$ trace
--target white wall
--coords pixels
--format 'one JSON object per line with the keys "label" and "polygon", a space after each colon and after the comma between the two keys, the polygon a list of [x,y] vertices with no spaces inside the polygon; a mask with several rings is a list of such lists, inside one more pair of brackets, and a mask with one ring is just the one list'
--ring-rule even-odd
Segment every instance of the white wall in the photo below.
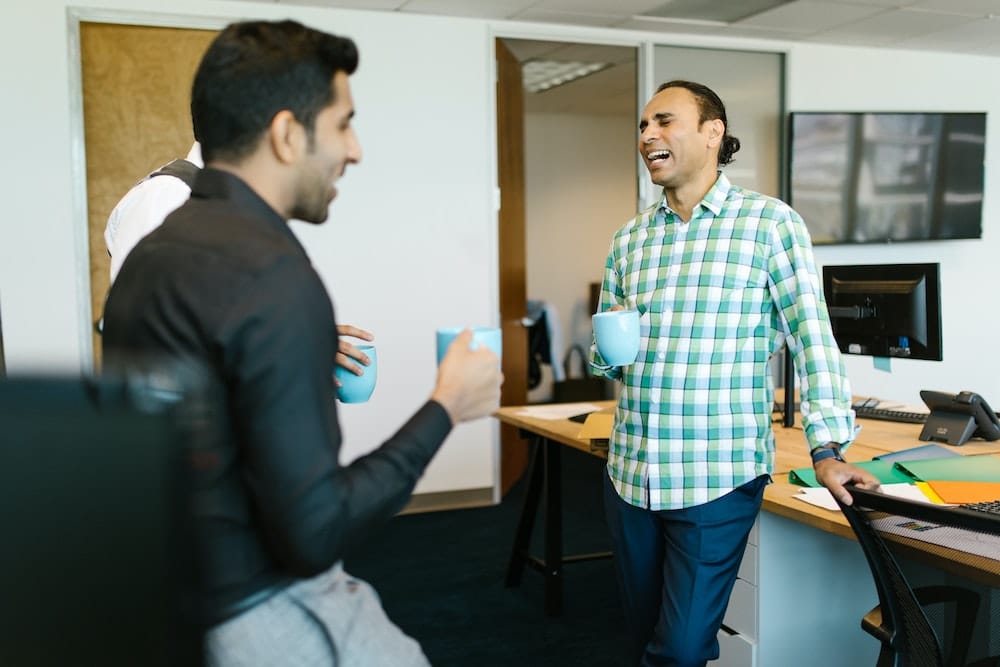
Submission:
{"label": "white wall", "polygon": [[[444,324],[496,324],[496,225],[493,207],[494,161],[492,36],[640,43],[655,37],[649,33],[504,23],[215,0],[174,0],[170,11],[217,26],[238,18],[296,18],[311,25],[355,37],[361,46],[361,69],[353,80],[364,163],[349,172],[328,225],[307,231],[297,228],[332,292],[340,319],[375,329],[380,347],[380,386],[372,403],[343,409],[348,458],[371,448],[389,434],[427,395],[434,377],[433,329]],[[0,302],[9,370],[80,369],[87,326],[85,249],[77,243],[87,218],[78,199],[82,175],[73,153],[80,143],[70,72],[79,66],[72,56],[66,0],[7,4],[0,27],[0,126],[7,128],[0,180],[5,207],[0,223]],[[990,113],[987,165],[1000,162],[1000,132],[993,120],[1000,111],[1000,88],[994,86],[1000,60],[995,58],[677,36],[662,43],[788,51],[787,101],[789,110],[982,110]],[[816,253],[822,263],[941,261],[942,266],[945,362],[894,361],[891,374],[874,371],[868,358],[849,360],[855,391],[916,402],[919,388],[972,389],[1000,402],[1000,377],[984,345],[1000,327],[1000,311],[990,297],[1000,279],[998,217],[1000,202],[1000,169],[988,168],[983,239],[893,246],[824,247]],[[494,428],[488,419],[455,432],[421,484],[422,492],[489,486],[494,479]],[[94,0],[78,0],[72,5],[92,14],[130,12],[140,24],[162,19],[162,3],[151,0],[101,0],[99,13]]]}
{"label": "white wall", "polygon": [[[169,6],[181,19],[151,13],[165,6],[153,0],[101,0],[102,11],[81,9],[89,21],[104,15],[120,20],[125,11],[137,22],[220,27],[230,20],[249,17],[282,18],[289,15],[315,27],[351,36],[358,42],[362,63],[352,82],[363,161],[348,171],[328,223],[318,228],[293,223],[333,297],[339,320],[372,329],[379,349],[379,385],[369,404],[341,406],[341,422],[346,435],[344,459],[352,459],[388,438],[430,394],[436,373],[434,329],[441,326],[498,324],[493,158],[492,46],[485,23],[464,20],[285,7],[256,3],[178,0]],[[3,59],[0,116],[9,133],[0,179],[6,209],[0,227],[0,302],[9,372],[78,370],[86,357],[86,248],[75,243],[86,227],[85,210],[73,206],[74,185],[83,177],[73,163],[72,106],[71,39],[66,2],[52,0],[7,7],[0,32]],[[417,489],[423,492],[494,486],[497,424],[485,419],[456,429]],[[431,75],[447,62],[447,77]]]}
{"label": "white wall", "polygon": [[[525,140],[527,283],[528,298],[545,300],[555,306],[566,350],[575,342],[588,350],[591,342],[590,301],[589,283],[600,282],[613,233],[635,215],[637,193],[636,178],[636,118],[632,115],[588,115],[584,113],[527,113],[525,120]],[[550,387],[542,386],[540,400],[551,394]]]}
{"label": "white wall", "polygon": [[872,358],[846,356],[854,393],[894,399],[920,405],[919,390],[926,388],[953,392],[963,389],[978,391],[995,404],[1000,402],[1000,363],[993,356],[988,342],[1000,331],[1000,310],[993,295],[1000,282],[1000,159],[1000,88],[991,84],[1000,73],[1000,59],[994,58],[810,46],[793,46],[788,59],[788,106],[791,111],[858,111],[987,111],[986,190],[983,211],[983,238],[979,240],[920,242],[892,245],[822,246],[815,250],[819,264],[846,264],[908,262],[941,262],[943,362],[891,359],[891,373],[875,369]]}

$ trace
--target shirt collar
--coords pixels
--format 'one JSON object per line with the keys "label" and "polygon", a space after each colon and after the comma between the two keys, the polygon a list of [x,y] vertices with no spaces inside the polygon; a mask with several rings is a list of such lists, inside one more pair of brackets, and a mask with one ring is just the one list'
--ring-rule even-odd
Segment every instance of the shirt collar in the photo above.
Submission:
{"label": "shirt collar", "polygon": [[192,190],[192,198],[215,199],[227,200],[249,214],[249,218],[258,221],[264,226],[277,232],[291,241],[305,254],[305,251],[298,239],[291,230],[286,220],[263,199],[242,179],[228,171],[207,167],[199,172]]}
{"label": "shirt collar", "polygon": [[[715,217],[720,214],[732,186],[726,175],[719,170],[717,180],[704,196],[699,205],[704,208],[710,210]],[[657,207],[657,213],[673,213],[668,204],[664,192]]]}

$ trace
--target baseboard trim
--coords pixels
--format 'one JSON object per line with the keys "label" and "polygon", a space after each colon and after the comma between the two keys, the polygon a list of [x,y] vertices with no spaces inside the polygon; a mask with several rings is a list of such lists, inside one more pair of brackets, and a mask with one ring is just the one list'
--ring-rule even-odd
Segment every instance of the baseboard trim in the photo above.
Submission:
{"label": "baseboard trim", "polygon": [[417,494],[411,497],[410,501],[400,514],[407,514],[438,511],[488,506],[493,505],[493,490],[491,486],[486,488],[466,489],[454,491],[436,492]]}

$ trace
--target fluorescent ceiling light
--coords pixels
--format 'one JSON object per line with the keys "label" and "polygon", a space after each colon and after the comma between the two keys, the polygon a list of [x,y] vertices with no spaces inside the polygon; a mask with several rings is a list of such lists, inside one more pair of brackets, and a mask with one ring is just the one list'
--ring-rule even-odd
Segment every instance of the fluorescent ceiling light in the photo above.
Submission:
{"label": "fluorescent ceiling light", "polygon": [[631,16],[633,20],[640,21],[667,23],[690,25],[718,27],[728,27],[730,23],[725,21],[710,19],[703,19],[659,16],[652,16],[639,14]]}
{"label": "fluorescent ceiling light", "polygon": [[788,4],[793,0],[744,0],[734,1],[704,0],[670,0],[662,5],[640,13],[640,20],[648,20],[667,19],[677,23],[688,23],[696,25],[723,25],[735,23],[783,5]]}
{"label": "fluorescent ceiling light", "polygon": [[610,63],[598,62],[568,62],[548,60],[527,60],[522,65],[523,88],[530,93],[538,93],[586,76],[609,67]]}

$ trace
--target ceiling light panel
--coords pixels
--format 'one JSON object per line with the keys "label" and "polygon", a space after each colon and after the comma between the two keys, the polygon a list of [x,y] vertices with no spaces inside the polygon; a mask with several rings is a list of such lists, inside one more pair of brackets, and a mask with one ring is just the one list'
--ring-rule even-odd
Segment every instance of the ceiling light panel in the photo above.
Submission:
{"label": "ceiling light panel", "polygon": [[530,93],[539,93],[584,77],[609,67],[609,63],[597,62],[568,62],[548,60],[530,60],[522,64],[523,88]]}
{"label": "ceiling light panel", "polygon": [[653,18],[704,21],[735,22],[788,3],[793,0],[742,0],[738,2],[720,2],[716,0],[674,0],[658,7],[640,13],[641,16]]}

